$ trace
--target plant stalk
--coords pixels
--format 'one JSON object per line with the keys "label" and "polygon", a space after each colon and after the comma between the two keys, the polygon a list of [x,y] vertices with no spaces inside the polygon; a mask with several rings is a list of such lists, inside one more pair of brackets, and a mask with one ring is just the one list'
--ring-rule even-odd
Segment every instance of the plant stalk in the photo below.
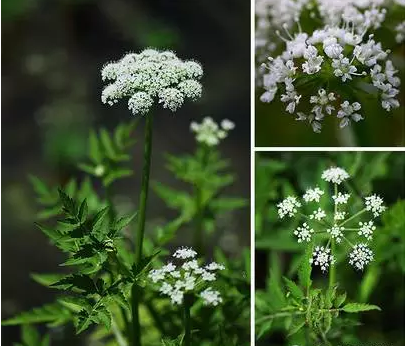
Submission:
{"label": "plant stalk", "polygon": [[[138,225],[135,236],[136,242],[135,265],[139,266],[142,260],[142,256],[143,242],[145,226],[146,210],[149,186],[150,167],[152,147],[152,131],[153,119],[151,114],[146,115],[144,151],[142,181],[138,217]],[[141,340],[139,312],[140,296],[141,290],[136,283],[134,283],[131,290],[132,300],[132,308],[133,342],[133,346],[141,346]]]}
{"label": "plant stalk", "polygon": [[183,308],[184,310],[184,335],[183,344],[181,345],[187,346],[191,346],[191,318],[190,314],[191,302],[191,297],[187,295],[184,298]]}

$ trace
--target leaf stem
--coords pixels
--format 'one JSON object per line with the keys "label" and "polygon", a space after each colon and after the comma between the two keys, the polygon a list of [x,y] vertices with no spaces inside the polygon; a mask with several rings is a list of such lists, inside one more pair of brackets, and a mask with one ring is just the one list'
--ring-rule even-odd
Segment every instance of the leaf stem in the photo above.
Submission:
{"label": "leaf stem", "polygon": [[[138,219],[138,225],[135,236],[136,242],[135,265],[138,267],[142,260],[142,255],[144,232],[145,226],[146,210],[149,186],[150,167],[152,147],[152,137],[153,119],[152,114],[148,114],[146,117],[144,151],[141,193],[140,197]],[[141,343],[139,311],[140,296],[141,290],[135,281],[132,287],[131,293],[132,297],[132,314],[133,336],[133,346],[141,346]]]}
{"label": "leaf stem", "polygon": [[[330,267],[329,282],[329,286],[331,289],[334,285],[336,280],[336,267],[335,265],[331,265]],[[331,256],[335,256],[336,248],[335,239],[332,238],[331,241]],[[334,187],[334,193],[336,197],[338,194],[338,186],[335,182]],[[335,203],[334,210],[334,216],[335,218],[338,211],[338,207],[337,203]]]}

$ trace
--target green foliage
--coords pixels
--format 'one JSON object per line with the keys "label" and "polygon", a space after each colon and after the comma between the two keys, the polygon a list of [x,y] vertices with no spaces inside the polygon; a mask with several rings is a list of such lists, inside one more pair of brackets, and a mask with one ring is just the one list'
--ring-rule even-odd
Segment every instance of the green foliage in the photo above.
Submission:
{"label": "green foliage", "polygon": [[[202,238],[202,230],[208,233],[212,233],[215,228],[215,220],[223,214],[247,206],[246,200],[241,198],[223,196],[224,189],[235,181],[234,175],[226,172],[229,168],[229,162],[221,157],[218,150],[201,144],[197,149],[194,155],[186,155],[180,156],[166,155],[167,161],[167,169],[179,180],[189,185],[191,192],[180,191],[172,188],[160,182],[154,182],[153,187],[155,192],[166,204],[170,208],[178,211],[178,217],[165,226],[157,229],[157,239],[160,244],[163,244],[173,237],[176,231],[183,225],[193,222],[196,224],[195,228],[196,238],[195,242]],[[200,248],[200,244],[195,244],[196,248]]]}
{"label": "green foliage", "polygon": [[126,124],[123,123],[118,125],[113,134],[110,134],[105,128],[101,128],[98,133],[91,131],[89,135],[88,146],[88,162],[79,164],[80,169],[89,174],[102,179],[103,185],[107,187],[115,181],[122,178],[133,175],[133,170],[123,165],[132,158],[127,152],[135,142],[133,138],[133,133],[137,124],[136,120]]}
{"label": "green foliage", "polygon": [[19,343],[14,343],[14,346],[50,346],[50,338],[49,334],[44,335],[42,339],[38,331],[33,327],[29,325],[23,325],[21,328],[21,342]]}
{"label": "green foliage", "polygon": [[[403,306],[403,290],[395,290],[396,285],[401,285],[398,279],[403,274],[405,214],[405,207],[402,190],[398,190],[398,184],[403,178],[404,156],[384,152],[374,153],[354,152],[350,153],[281,153],[269,154],[261,153],[256,155],[256,199],[255,203],[256,239],[256,250],[262,257],[264,253],[269,260],[266,264],[255,262],[261,272],[264,266],[269,274],[264,279],[260,279],[255,284],[261,288],[256,291],[255,303],[256,317],[256,337],[258,346],[270,344],[280,345],[273,336],[283,334],[289,343],[301,345],[313,344],[330,345],[375,342],[375,339],[367,338],[362,331],[375,332],[389,315],[386,305],[392,304],[392,296],[389,301],[385,297],[384,286],[388,284],[395,292],[395,304]],[[388,202],[387,211],[382,214],[382,225],[377,225],[373,241],[374,260],[364,273],[353,272],[343,259],[347,253],[337,254],[337,271],[336,282],[330,286],[327,279],[320,276],[316,270],[312,271],[309,261],[312,254],[311,246],[304,247],[295,240],[291,232],[298,226],[295,218],[279,221],[276,204],[289,195],[302,195],[308,186],[314,186],[313,176],[331,165],[346,167],[352,177],[346,187],[354,198],[361,198],[373,192],[381,195]],[[391,340],[392,344],[399,345],[400,334],[390,337],[384,334],[380,342]],[[373,321],[380,321],[372,326],[367,326]],[[320,188],[324,189],[322,182],[318,182]],[[390,277],[391,283],[384,282]],[[353,205],[354,211],[358,207]]]}

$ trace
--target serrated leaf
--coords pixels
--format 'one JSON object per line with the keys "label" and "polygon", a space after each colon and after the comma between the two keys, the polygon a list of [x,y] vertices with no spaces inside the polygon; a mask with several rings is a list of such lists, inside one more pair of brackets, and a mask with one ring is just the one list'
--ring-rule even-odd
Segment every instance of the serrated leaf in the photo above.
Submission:
{"label": "serrated leaf", "polygon": [[93,293],[97,293],[97,288],[94,282],[90,276],[82,274],[73,274],[65,277],[50,286],[52,287],[62,289],[75,289],[86,292],[88,294]]}
{"label": "serrated leaf", "polygon": [[283,278],[288,289],[291,293],[293,297],[299,300],[300,300],[305,297],[303,290],[302,292],[301,288],[296,285],[296,283],[289,279],[285,277],[283,277]]}
{"label": "serrated leaf", "polygon": [[136,264],[133,265],[132,270],[134,277],[136,277],[143,272],[146,268],[151,262],[161,251],[157,251],[157,252],[150,256],[148,256],[144,257],[138,265]]}
{"label": "serrated leaf", "polygon": [[297,324],[292,325],[290,328],[291,328],[288,334],[288,338],[289,337],[295,334],[304,327],[306,322],[305,321],[305,320]]}
{"label": "serrated leaf", "polygon": [[375,305],[366,304],[362,303],[348,303],[341,309],[344,311],[348,313],[354,313],[366,311],[375,310],[381,311],[381,308]]}
{"label": "serrated leaf", "polygon": [[137,215],[137,212],[136,212],[131,215],[123,217],[122,217],[115,222],[113,226],[113,229],[117,231],[119,231],[126,227]]}
{"label": "serrated leaf", "polygon": [[312,285],[311,276],[312,267],[309,261],[312,256],[312,247],[309,246],[306,251],[303,257],[302,263],[298,271],[299,285],[303,287],[308,291]]}
{"label": "serrated leaf", "polygon": [[339,308],[346,300],[347,295],[346,292],[342,294],[337,296],[335,300],[334,305],[337,308]]}
{"label": "serrated leaf", "polygon": [[23,312],[14,317],[4,321],[2,323],[3,326],[12,325],[26,324],[43,323],[52,322],[52,325],[60,325],[65,323],[71,319],[70,313],[63,307],[60,304],[54,303],[50,304],[47,304],[41,307],[38,307],[26,312]]}
{"label": "serrated leaf", "polygon": [[79,208],[78,219],[79,217],[80,222],[84,222],[87,217],[88,211],[87,199],[84,199]]}
{"label": "serrated leaf", "polygon": [[90,310],[92,307],[92,302],[87,299],[83,297],[77,296],[63,296],[58,299],[59,302],[65,306],[78,312],[82,309]]}
{"label": "serrated leaf", "polygon": [[78,212],[76,204],[74,200],[66,193],[61,189],[59,187],[58,191],[60,199],[62,203],[63,209],[68,215],[74,218],[77,216]]}

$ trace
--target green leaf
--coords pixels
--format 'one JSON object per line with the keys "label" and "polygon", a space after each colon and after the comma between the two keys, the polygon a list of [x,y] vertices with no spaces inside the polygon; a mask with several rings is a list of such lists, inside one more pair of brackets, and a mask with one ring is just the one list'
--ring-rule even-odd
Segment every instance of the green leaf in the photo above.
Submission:
{"label": "green leaf", "polygon": [[33,327],[29,325],[23,325],[22,328],[22,339],[23,343],[27,346],[39,346],[40,342],[41,342],[40,335],[36,328]]}
{"label": "green leaf", "polygon": [[309,261],[312,256],[312,247],[308,246],[304,256],[303,257],[302,263],[298,271],[299,284],[303,287],[308,291],[312,284],[311,277],[312,266],[311,265]]}
{"label": "green leaf", "polygon": [[47,274],[31,273],[30,275],[33,280],[38,283],[46,287],[49,287],[56,282],[62,279],[65,275],[63,274]]}
{"label": "green leaf", "polygon": [[143,272],[146,268],[151,262],[161,251],[157,251],[157,252],[150,256],[144,257],[139,264],[139,265],[134,264],[132,269],[134,277],[136,277]]}
{"label": "green leaf", "polygon": [[285,277],[283,277],[283,278],[288,289],[291,293],[293,297],[300,300],[304,298],[304,293],[294,282],[289,279]]}
{"label": "green leaf", "polygon": [[111,139],[109,134],[105,128],[101,128],[100,131],[100,139],[103,146],[105,150],[106,155],[109,159],[114,160],[115,160],[116,156],[116,153]]}
{"label": "green leaf", "polygon": [[46,184],[37,177],[33,175],[29,175],[29,179],[33,187],[35,192],[40,196],[48,195],[50,192],[47,187]]}
{"label": "green leaf", "polygon": [[262,337],[267,335],[271,330],[272,324],[273,324],[273,320],[270,319],[262,323],[257,334],[257,339],[263,338]]}
{"label": "green leaf", "polygon": [[92,161],[97,164],[103,163],[102,162],[102,154],[100,149],[100,145],[96,134],[94,130],[91,130],[89,136],[89,156]]}
{"label": "green leaf", "polygon": [[270,306],[275,310],[279,310],[283,308],[286,304],[286,299],[279,281],[274,272],[271,272],[270,275],[268,290],[269,296],[271,299],[269,302]]}
{"label": "green leaf", "polygon": [[84,222],[87,217],[88,212],[88,208],[87,201],[88,200],[84,199],[80,206],[79,210],[78,217],[79,218],[80,222]]}
{"label": "green leaf", "polygon": [[41,307],[35,308],[29,311],[21,313],[14,317],[9,319],[2,322],[2,325],[6,326],[11,325],[27,324],[52,322],[51,325],[60,325],[64,324],[71,319],[71,314],[64,307],[57,303],[51,303],[53,304],[48,304]]}
{"label": "green leaf", "polygon": [[119,219],[114,223],[113,228],[114,230],[119,231],[126,227],[137,215],[137,212],[136,212],[131,215],[123,217]]}
{"label": "green leaf", "polygon": [[306,322],[305,321],[305,320],[297,324],[292,325],[290,330],[288,334],[288,338],[289,337],[295,334],[304,327]]}
{"label": "green leaf", "polygon": [[348,303],[350,304],[346,304],[342,309],[344,311],[348,313],[354,313],[366,311],[375,310],[381,311],[381,308],[375,305],[371,305],[362,303]]}
{"label": "green leaf", "polygon": [[66,289],[70,289],[74,288],[80,291],[84,291],[88,294],[93,293],[97,293],[98,291],[96,286],[94,282],[90,276],[83,274],[73,274],[65,277],[50,286],[52,287],[65,290]]}
{"label": "green leaf", "polygon": [[78,212],[76,204],[74,200],[66,194],[63,190],[59,188],[58,191],[60,199],[62,203],[63,209],[68,215],[73,217],[77,217]]}
{"label": "green leaf", "polygon": [[126,169],[122,168],[124,169],[116,169],[108,173],[103,179],[103,184],[106,186],[108,186],[116,180],[130,176],[134,173],[133,172],[131,169]]}
{"label": "green leaf", "polygon": [[346,300],[347,295],[346,292],[342,294],[337,296],[335,300],[334,305],[337,308],[339,308]]}

